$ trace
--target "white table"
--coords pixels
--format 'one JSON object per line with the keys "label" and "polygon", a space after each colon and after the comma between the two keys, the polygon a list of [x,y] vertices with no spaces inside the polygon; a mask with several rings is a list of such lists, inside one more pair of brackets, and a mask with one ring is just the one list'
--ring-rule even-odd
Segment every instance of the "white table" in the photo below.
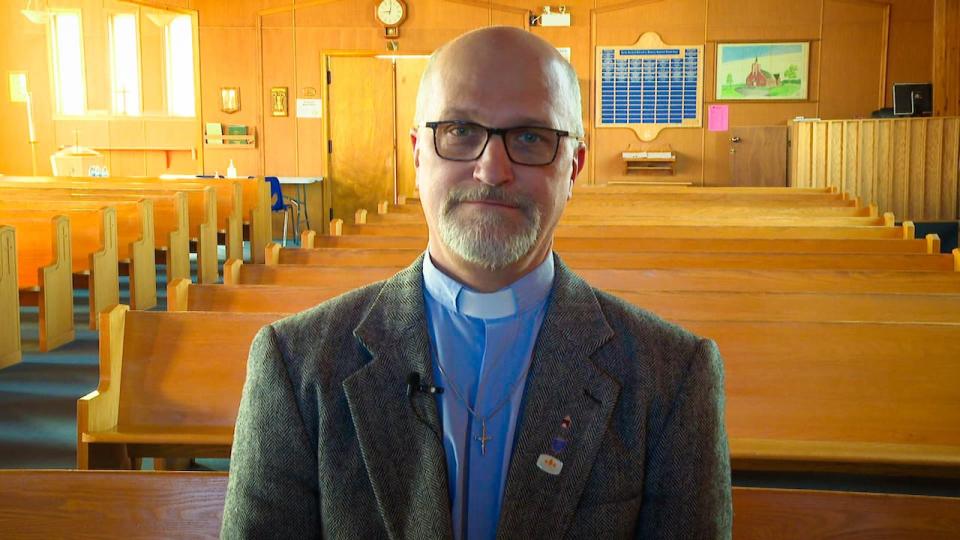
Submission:
{"label": "white table", "polygon": [[[295,185],[297,190],[297,200],[301,205],[303,209],[304,218],[307,228],[310,229],[309,214],[307,204],[307,186],[316,183],[322,183],[324,179],[322,176],[278,176],[279,183],[282,185]],[[299,231],[299,222],[297,228]]]}

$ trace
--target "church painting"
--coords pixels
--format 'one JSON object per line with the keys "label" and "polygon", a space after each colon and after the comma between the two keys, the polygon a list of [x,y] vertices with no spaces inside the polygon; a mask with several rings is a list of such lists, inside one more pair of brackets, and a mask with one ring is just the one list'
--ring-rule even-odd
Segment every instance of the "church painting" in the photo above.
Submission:
{"label": "church painting", "polygon": [[718,43],[717,48],[716,100],[807,100],[808,93],[809,42],[790,42],[786,43]]}

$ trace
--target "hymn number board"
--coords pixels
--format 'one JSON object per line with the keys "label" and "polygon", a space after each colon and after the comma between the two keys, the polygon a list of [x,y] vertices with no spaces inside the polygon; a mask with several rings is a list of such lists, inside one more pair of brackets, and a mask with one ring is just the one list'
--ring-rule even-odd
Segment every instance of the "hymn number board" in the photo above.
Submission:
{"label": "hymn number board", "polygon": [[666,46],[655,33],[647,33],[635,45],[628,47],[598,47],[597,54],[599,93],[596,115],[598,127],[613,127],[632,128],[643,141],[653,140],[662,128],[701,127],[703,46]]}

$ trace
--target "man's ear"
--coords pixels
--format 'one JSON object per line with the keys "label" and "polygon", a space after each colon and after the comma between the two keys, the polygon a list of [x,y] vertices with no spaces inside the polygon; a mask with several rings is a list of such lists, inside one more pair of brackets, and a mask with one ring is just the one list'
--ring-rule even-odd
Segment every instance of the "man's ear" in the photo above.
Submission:
{"label": "man's ear", "polygon": [[419,168],[419,147],[417,146],[418,136],[418,132],[417,128],[411,128],[410,134],[413,152],[413,159],[415,168]]}
{"label": "man's ear", "polygon": [[572,197],[572,192],[576,179],[582,171],[585,164],[586,151],[586,147],[584,143],[580,142],[574,152],[573,161],[571,171],[571,175],[569,179],[569,189],[567,199],[569,201]]}

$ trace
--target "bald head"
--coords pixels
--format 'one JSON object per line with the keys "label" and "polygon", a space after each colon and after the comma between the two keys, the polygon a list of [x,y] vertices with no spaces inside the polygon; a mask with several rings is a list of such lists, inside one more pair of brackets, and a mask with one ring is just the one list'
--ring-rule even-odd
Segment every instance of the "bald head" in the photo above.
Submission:
{"label": "bald head", "polygon": [[[439,120],[440,108],[450,93],[461,92],[464,88],[522,92],[541,92],[553,107],[561,124],[552,127],[569,131],[578,138],[583,136],[581,101],[578,78],[574,69],[551,44],[526,31],[511,27],[497,26],[471,31],[442,46],[433,53],[423,74],[418,92],[415,121],[418,128],[427,120]],[[511,88],[504,88],[505,80]]]}

